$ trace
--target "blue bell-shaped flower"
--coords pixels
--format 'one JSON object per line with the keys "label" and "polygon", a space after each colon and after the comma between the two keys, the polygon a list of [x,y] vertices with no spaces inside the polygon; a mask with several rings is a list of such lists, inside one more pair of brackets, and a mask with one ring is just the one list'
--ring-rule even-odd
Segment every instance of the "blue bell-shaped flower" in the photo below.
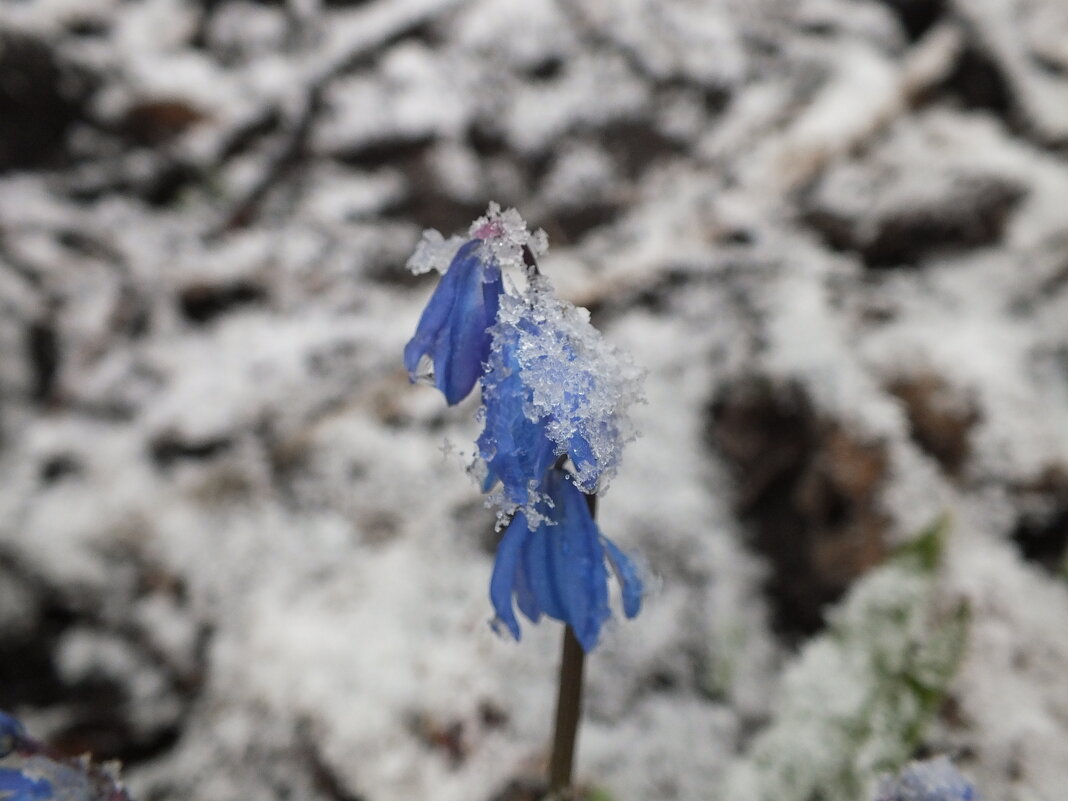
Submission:
{"label": "blue bell-shaped flower", "polygon": [[418,323],[416,333],[404,349],[404,364],[412,381],[427,380],[442,391],[449,405],[456,404],[470,393],[480,376],[489,353],[491,338],[489,331],[497,316],[500,296],[503,290],[500,268],[479,239],[472,239],[459,249],[432,295]]}
{"label": "blue bell-shaped flower", "polygon": [[606,557],[621,584],[624,614],[629,618],[636,616],[641,608],[642,582],[634,563],[601,533],[591,513],[587,499],[562,469],[555,467],[548,471],[541,488],[546,499],[542,516],[531,528],[526,511],[520,509],[510,523],[499,545],[490,586],[490,597],[499,621],[519,640],[521,631],[513,609],[513,596],[524,615],[535,624],[542,614],[570,625],[583,649],[588,652],[596,646],[602,625],[609,616]]}

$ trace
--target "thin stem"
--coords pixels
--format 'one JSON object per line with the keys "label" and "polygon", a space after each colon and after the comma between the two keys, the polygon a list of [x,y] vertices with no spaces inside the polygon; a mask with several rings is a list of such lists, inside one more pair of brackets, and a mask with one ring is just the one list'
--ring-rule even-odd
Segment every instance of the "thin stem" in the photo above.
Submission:
{"label": "thin stem", "polygon": [[569,624],[564,631],[554,736],[549,774],[549,789],[551,798],[555,798],[571,786],[574,751],[581,712],[583,673],[585,655]]}
{"label": "thin stem", "polygon": [[[564,630],[554,734],[549,771],[549,796],[554,799],[560,797],[571,787],[575,746],[581,713],[585,654],[570,625],[566,625]],[[586,495],[591,516],[596,516],[596,495]]]}

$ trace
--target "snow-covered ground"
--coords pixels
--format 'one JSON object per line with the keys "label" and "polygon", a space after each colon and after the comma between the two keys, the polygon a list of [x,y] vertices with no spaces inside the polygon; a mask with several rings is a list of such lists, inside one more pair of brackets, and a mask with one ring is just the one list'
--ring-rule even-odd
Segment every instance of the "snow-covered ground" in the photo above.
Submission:
{"label": "snow-covered ground", "polygon": [[[611,625],[587,665],[587,703],[577,762],[580,782],[616,801],[870,799],[875,775],[916,754],[947,753],[990,801],[1062,801],[1068,797],[1068,62],[1068,6],[1060,0],[289,0],[31,0],[0,4],[0,705],[64,748],[124,759],[130,789],[141,801],[265,799],[499,801],[534,798],[546,763],[560,629],[526,626],[519,645],[493,635],[487,590],[497,533],[464,464],[479,430],[476,399],[449,409],[434,390],[409,384],[399,358],[436,279],[403,270],[424,228],[459,233],[495,199],[550,235],[542,270],[648,373],[636,440],[598,510],[604,533],[641,558],[649,590],[639,618]],[[938,558],[908,572],[908,545],[932,541]],[[919,534],[943,517],[940,536]]]}

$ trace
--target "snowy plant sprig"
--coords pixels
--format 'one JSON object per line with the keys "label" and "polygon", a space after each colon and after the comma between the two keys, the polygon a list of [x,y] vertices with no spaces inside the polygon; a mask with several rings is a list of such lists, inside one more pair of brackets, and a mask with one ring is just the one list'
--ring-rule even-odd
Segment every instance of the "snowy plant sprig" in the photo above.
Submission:
{"label": "snowy plant sprig", "polygon": [[535,260],[548,248],[544,232],[530,232],[518,212],[491,204],[486,215],[473,222],[466,238],[427,231],[407,266],[416,274],[436,270],[443,273],[403,354],[410,380],[436,385],[450,405],[460,402],[480,384],[482,430],[472,471],[507,527],[499,547],[490,588],[498,628],[521,637],[512,601],[533,624],[544,615],[569,625],[585,652],[595,647],[609,613],[607,563],[621,583],[624,615],[634,617],[641,608],[642,583],[633,561],[600,532],[586,499],[604,490],[617,470],[624,445],[636,435],[627,409],[641,398],[641,371],[623,354],[608,344],[590,323],[588,313],[557,297],[549,280],[538,271]]}

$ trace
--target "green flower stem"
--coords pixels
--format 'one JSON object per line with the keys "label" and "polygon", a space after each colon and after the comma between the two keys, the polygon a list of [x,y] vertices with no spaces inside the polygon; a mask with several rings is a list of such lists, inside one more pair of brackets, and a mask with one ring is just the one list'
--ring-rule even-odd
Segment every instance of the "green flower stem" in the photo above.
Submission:
{"label": "green flower stem", "polygon": [[549,772],[549,793],[551,798],[565,797],[564,793],[571,787],[573,760],[581,709],[585,655],[570,626],[565,626],[562,653],[553,744]]}
{"label": "green flower stem", "polygon": [[[549,798],[567,798],[566,793],[571,787],[577,732],[581,714],[585,654],[570,625],[566,625],[564,630],[553,743],[549,769]],[[596,516],[596,495],[587,495],[587,501],[592,516]]]}

